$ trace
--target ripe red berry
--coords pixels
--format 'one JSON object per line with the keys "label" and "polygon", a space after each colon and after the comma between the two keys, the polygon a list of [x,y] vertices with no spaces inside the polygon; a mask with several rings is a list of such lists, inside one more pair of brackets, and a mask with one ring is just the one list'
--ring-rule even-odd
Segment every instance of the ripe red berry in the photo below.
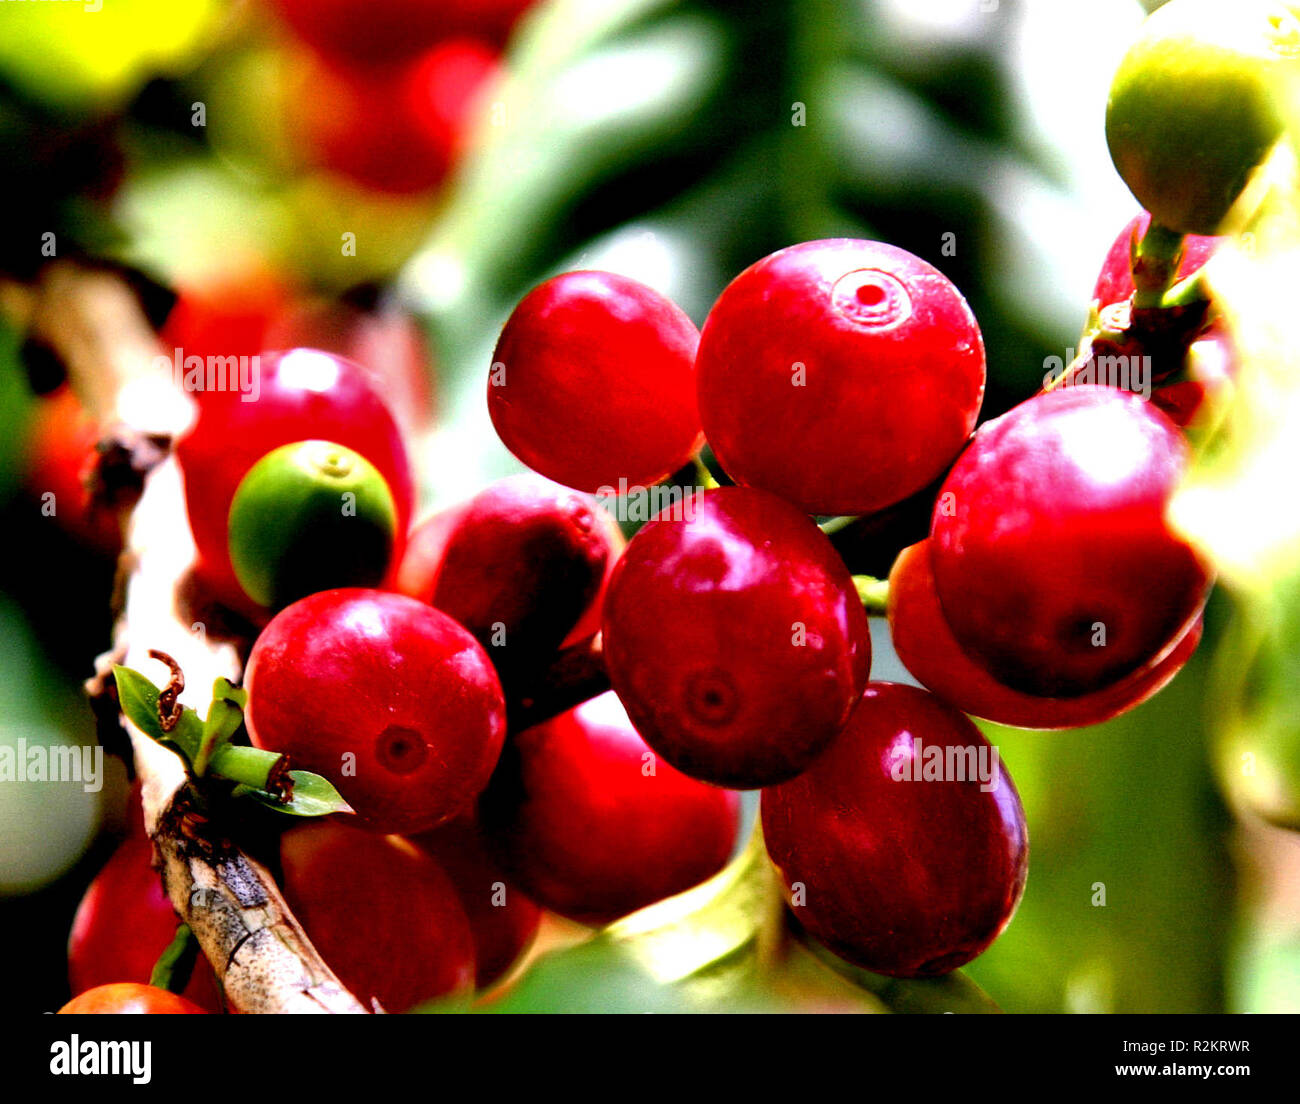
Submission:
{"label": "ripe red berry", "polygon": [[52,520],[79,543],[102,556],[116,557],[121,549],[121,533],[117,516],[112,509],[95,506],[86,483],[96,461],[99,430],[69,386],[64,386],[35,402],[26,450],[25,487],[44,509],[48,503],[53,509]]}
{"label": "ripe red berry", "polygon": [[697,364],[700,410],[704,431],[721,465],[736,482],[774,492],[813,514],[866,514],[902,500],[939,476],[973,431],[984,392],[985,360],[978,324],[960,293],[938,270],[908,252],[880,242],[834,239],[802,243],[774,253],[745,270],[723,291],[704,325]]}
{"label": "ripe red berry", "polygon": [[406,840],[377,836],[330,823],[314,823],[290,830],[281,840],[284,897],[317,950],[346,987],[365,1004],[375,997],[388,1012],[400,1012],[428,999],[467,995],[474,983],[474,940],[454,885],[436,862]]}
{"label": "ripe red berry", "polygon": [[598,514],[598,532],[606,548],[605,570],[596,594],[562,644],[563,649],[587,640],[600,631],[605,597],[617,563],[627,545],[627,540],[617,519],[609,511],[601,510]]}
{"label": "ripe red berry", "polygon": [[416,837],[411,841],[431,855],[453,883],[470,924],[475,948],[476,984],[479,989],[486,988],[505,975],[535,939],[541,922],[541,909],[509,880],[489,852],[476,819],[471,814],[464,814],[442,827]]}
{"label": "ripe red berry", "polygon": [[1010,776],[978,729],[963,715],[923,689],[891,683],[871,683],[839,740],[799,778],[762,792],[761,811],[765,845],[781,873],[794,914],[809,933],[840,956],[874,972],[903,977],[935,976],[951,971],[980,954],[1007,925],[1021,896],[1027,873],[1028,847],[1024,813]]}
{"label": "ripe red berry", "polygon": [[599,593],[610,552],[603,512],[596,500],[530,473],[500,480],[454,510],[454,516],[435,515],[412,532],[407,560],[399,574],[399,587],[406,593],[432,604],[469,629],[504,674],[534,667],[555,652]]}
{"label": "ripe red berry", "polygon": [[476,110],[500,69],[497,50],[472,39],[451,39],[437,44],[421,55],[392,69],[357,69],[303,61],[294,131],[305,157],[370,189],[399,194],[422,192],[437,186],[447,175],[462,153]]}
{"label": "ripe red berry", "polygon": [[620,479],[630,486],[652,485],[689,461],[702,442],[696,402],[694,361],[699,335],[692,321],[670,300],[635,280],[609,272],[577,271],[554,277],[531,291],[514,309],[497,343],[488,388],[488,410],[501,440],[525,464],[562,484],[590,492],[620,493]]}
{"label": "ripe red berry", "polygon": [[1181,434],[1169,419],[1135,394],[1107,387],[1081,386],[1040,394],[982,427],[943,485],[934,513],[931,563],[944,615],[962,649],[1006,686],[1034,695],[1068,697],[1097,691],[1167,656],[1200,613],[1211,581],[1206,566],[1166,522],[1165,509],[1187,466],[1188,450]]}
{"label": "ripe red berry", "polygon": [[902,551],[890,575],[888,613],[891,637],[896,653],[911,674],[943,700],[969,714],[1006,725],[1035,729],[1063,729],[1099,724],[1133,708],[1155,695],[1178,673],[1197,648],[1203,629],[1199,618],[1164,659],[1150,666],[1142,668],[1111,686],[1073,698],[1048,698],[1022,693],[1004,686],[966,655],[951,633],[935,592],[930,562],[930,543],[927,539]]}
{"label": "ripe red berry", "polygon": [[676,768],[698,779],[740,788],[771,785],[801,772],[842,728],[868,679],[871,645],[866,618],[850,576],[821,531],[802,512],[765,491],[727,487],[687,498],[680,519],[662,514],[632,538],[612,577],[603,614],[604,652],[612,683],[645,741]]}
{"label": "ripe red berry", "polygon": [[[91,883],[77,908],[69,938],[68,967],[70,988],[74,996],[116,982],[148,983],[155,963],[174,938],[179,921],[162,888],[159,875],[152,867],[152,844],[143,834],[127,837]],[[223,1010],[216,979],[207,959],[200,953],[183,996],[206,1011],[218,1013]]]}
{"label": "ripe red berry", "polygon": [[199,570],[221,598],[237,605],[247,604],[230,564],[227,517],[235,492],[249,469],[272,449],[309,438],[328,439],[360,453],[382,474],[396,502],[398,538],[408,530],[413,494],[412,476],[401,432],[366,371],[351,361],[319,350],[302,349],[263,354],[257,362],[249,361],[248,387],[198,391],[198,416],[192,428],[178,441],[176,450],[184,479],[187,511],[199,554]]}
{"label": "ripe red berry", "polygon": [[163,989],[139,983],[124,982],[102,985],[76,996],[59,1010],[59,1014],[179,1014],[183,1015],[206,1014],[206,1010],[181,997]]}
{"label": "ripe red berry", "polygon": [[615,695],[609,692],[512,737],[479,808],[484,830],[503,866],[542,906],[587,923],[605,923],[697,884],[721,869],[732,851],[739,825],[739,802],[736,794],[689,779],[658,758],[636,732]]}
{"label": "ripe red berry", "polygon": [[[1100,309],[1128,299],[1136,292],[1131,269],[1132,250],[1145,233],[1150,223],[1150,214],[1143,210],[1125,225],[1110,248],[1097,279],[1093,296]],[[1183,253],[1176,279],[1182,279],[1195,273],[1205,264],[1225,239],[1217,236],[1188,235],[1184,242]]]}
{"label": "ripe red berry", "polygon": [[346,589],[316,593],[289,606],[268,623],[252,648],[245,679],[249,697],[246,719],[253,745],[288,754],[294,766],[320,773],[332,782],[357,813],[363,825],[376,831],[407,833],[430,829],[465,808],[486,785],[500,752],[506,727],[501,686],[487,656],[467,631],[444,614],[408,597],[371,590]]}

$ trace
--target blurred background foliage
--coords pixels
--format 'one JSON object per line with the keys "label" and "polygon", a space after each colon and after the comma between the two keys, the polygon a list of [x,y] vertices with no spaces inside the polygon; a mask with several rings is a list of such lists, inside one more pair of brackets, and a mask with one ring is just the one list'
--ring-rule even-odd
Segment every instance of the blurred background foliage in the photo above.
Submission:
{"label": "blurred background foliage", "polygon": [[[1051,356],[1066,358],[1078,339],[1096,267],[1135,205],[1112,170],[1101,133],[1106,86],[1143,10],[1133,0],[548,0],[534,7],[508,40],[503,71],[477,103],[463,154],[437,187],[393,192],[368,187],[304,155],[301,139],[314,114],[344,109],[310,59],[262,5],[211,0],[111,0],[95,4],[0,4],[0,153],[17,183],[10,232],[0,237],[0,270],[22,279],[39,263],[40,235],[54,232],[61,255],[80,250],[137,266],[168,289],[264,288],[356,300],[359,287],[413,312],[428,332],[437,416],[420,442],[426,508],[458,498],[517,467],[490,430],[481,390],[498,328],[519,296],[546,275],[576,266],[620,270],[670,294],[699,322],[730,277],[766,253],[798,240],[839,235],[885,238],[927,259],[956,281],[980,318],[990,362],[986,418],[1035,392]],[[1167,691],[1130,715],[1094,729],[1046,735],[989,727],[1022,791],[1033,841],[1028,891],[1014,922],[992,949],[949,983],[918,987],[844,978],[803,949],[789,950],[772,984],[662,984],[715,975],[713,957],[666,971],[639,936],[610,934],[541,962],[500,1009],[935,1008],[1087,1012],[1300,1011],[1300,841],[1257,818],[1258,794],[1242,791],[1239,757],[1270,741],[1271,786],[1295,809],[1300,584],[1271,575],[1256,584],[1253,620],[1216,598],[1200,653]],[[76,701],[77,684],[108,641],[111,564],[40,517],[35,418],[21,333],[0,332],[0,512],[9,533],[0,601],[0,739],[93,741],[89,712]],[[0,786],[0,930],[32,966],[27,999],[44,1010],[65,999],[62,946],[76,901],[121,827],[119,777],[100,800],[57,784]],[[761,931],[744,928],[727,952],[752,965],[764,955]],[[906,679],[882,632],[875,631],[875,677]],[[1261,621],[1257,612],[1283,592],[1282,612]]]}

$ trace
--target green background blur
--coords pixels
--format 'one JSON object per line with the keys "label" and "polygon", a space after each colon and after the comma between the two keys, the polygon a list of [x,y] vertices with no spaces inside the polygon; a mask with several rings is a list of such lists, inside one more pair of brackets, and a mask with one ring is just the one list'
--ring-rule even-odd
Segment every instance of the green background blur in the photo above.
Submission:
{"label": "green background blur", "polygon": [[[43,230],[140,267],[166,285],[230,274],[251,259],[287,270],[305,285],[333,295],[366,280],[389,286],[426,322],[436,350],[439,423],[421,446],[426,508],[464,495],[516,466],[490,432],[481,386],[499,324],[522,293],[547,274],[576,266],[622,270],[674,296],[698,323],[727,279],[767,252],[799,240],[840,235],[883,238],[923,256],[957,282],[980,318],[990,359],[989,417],[1038,389],[1047,357],[1069,357],[1085,318],[1093,277],[1114,236],[1136,207],[1110,166],[1102,131],[1106,84],[1144,12],[1130,0],[755,0],[558,0],[537,6],[509,43],[508,75],[480,120],[473,151],[436,195],[398,201],[346,189],[303,170],[278,138],[296,107],[278,91],[290,42],[261,6],[200,0],[105,0],[99,13],[75,4],[0,4],[0,156],[22,186],[11,198],[0,267],[13,272]],[[1095,729],[1049,734],[992,729],[1023,797],[1032,837],[1028,892],[1008,932],[966,972],[1006,1011],[1300,1011],[1300,837],[1230,812],[1214,771],[1213,661],[1230,609],[1216,598],[1200,653],[1167,691],[1130,715]],[[24,480],[30,398],[13,328],[0,329],[0,520],[6,536],[0,586],[0,740],[91,742],[94,731],[78,685],[108,641],[111,568],[49,531]],[[11,964],[0,984],[42,1011],[65,1000],[64,944],[73,908],[121,828],[120,779],[97,798],[70,784],[0,783],[0,935]],[[109,199],[87,199],[37,137],[104,133],[123,154],[123,177]],[[904,677],[878,632],[875,677]],[[358,257],[340,256],[339,232],[358,233]],[[187,106],[205,102],[209,125],[195,131]]]}

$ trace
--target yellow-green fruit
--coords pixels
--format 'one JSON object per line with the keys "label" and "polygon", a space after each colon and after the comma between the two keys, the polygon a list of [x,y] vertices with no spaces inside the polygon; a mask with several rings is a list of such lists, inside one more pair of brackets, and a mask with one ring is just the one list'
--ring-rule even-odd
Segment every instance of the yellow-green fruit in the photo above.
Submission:
{"label": "yellow-green fruit", "polygon": [[376,468],[354,451],[329,441],[309,440],[283,446],[265,455],[246,473],[233,498],[228,519],[229,551],[236,576],[250,600],[275,610],[316,591],[345,587],[373,587],[386,577],[392,558],[396,529],[396,509],[392,493]]}
{"label": "yellow-green fruit", "polygon": [[1265,0],[1172,0],[1148,18],[1139,37],[1123,59],[1111,85],[1106,118],[1107,141],[1114,164],[1127,185],[1157,222],[1182,233],[1215,235],[1252,174],[1282,133],[1284,90],[1300,68],[1300,20],[1283,4]]}

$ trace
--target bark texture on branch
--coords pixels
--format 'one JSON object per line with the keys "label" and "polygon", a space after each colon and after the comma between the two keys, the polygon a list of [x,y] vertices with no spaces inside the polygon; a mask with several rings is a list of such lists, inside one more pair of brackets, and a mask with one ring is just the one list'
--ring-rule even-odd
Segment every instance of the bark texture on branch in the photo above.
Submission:
{"label": "bark texture on branch", "polygon": [[[223,985],[228,1006],[241,1013],[364,1013],[368,1010],[338,981],[293,916],[269,873],[188,806],[182,760],[121,718],[130,737],[141,785],[146,829],[153,841],[165,890],[179,917],[189,925]],[[156,445],[184,427],[189,404],[158,359],[161,349],[136,297],[120,274],[60,261],[47,267],[35,288],[6,284],[0,302],[29,325],[32,334],[57,352],[79,397],[113,442],[134,452],[134,442],[146,440]],[[103,688],[116,661],[161,680],[162,666],[147,655],[152,648],[171,654],[184,669],[187,685],[179,700],[204,714],[215,678],[239,679],[242,664],[236,643],[178,617],[178,597],[196,554],[186,521],[179,469],[167,458],[152,469],[127,525],[127,542],[120,569],[124,582],[113,652],[99,659],[92,687]]]}

